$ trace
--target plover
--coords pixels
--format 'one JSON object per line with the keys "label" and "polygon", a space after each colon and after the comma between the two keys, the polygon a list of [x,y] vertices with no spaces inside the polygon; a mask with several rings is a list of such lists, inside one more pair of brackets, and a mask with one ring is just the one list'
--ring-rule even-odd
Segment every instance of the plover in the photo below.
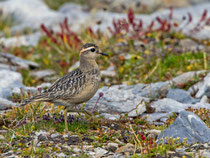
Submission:
{"label": "plover", "polygon": [[87,101],[94,96],[99,87],[101,77],[99,68],[96,62],[96,58],[100,55],[103,55],[108,56],[108,55],[102,52],[100,52],[98,46],[92,43],[88,43],[83,45],[80,51],[80,64],[78,68],[59,79],[54,82],[48,89],[44,91],[40,94],[24,100],[22,101],[21,106],[23,106],[29,103],[34,102],[50,102],[55,104],[56,105],[61,106],[65,106],[64,114],[65,124],[65,128],[66,132],[68,130],[67,123],[67,110],[72,111],[73,107],[79,104]]}

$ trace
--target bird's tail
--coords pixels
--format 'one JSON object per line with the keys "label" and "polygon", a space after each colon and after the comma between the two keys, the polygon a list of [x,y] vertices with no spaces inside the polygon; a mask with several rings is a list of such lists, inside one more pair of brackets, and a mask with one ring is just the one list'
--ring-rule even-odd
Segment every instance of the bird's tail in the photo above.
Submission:
{"label": "bird's tail", "polygon": [[37,95],[28,99],[26,99],[22,101],[21,100],[20,106],[24,106],[32,102],[35,102],[46,101],[45,96],[45,94],[40,94],[38,95]]}

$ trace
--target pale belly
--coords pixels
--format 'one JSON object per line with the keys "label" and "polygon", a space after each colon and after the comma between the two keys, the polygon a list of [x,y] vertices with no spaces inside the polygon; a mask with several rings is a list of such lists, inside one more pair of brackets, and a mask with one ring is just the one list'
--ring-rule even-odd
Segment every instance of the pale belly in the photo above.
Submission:
{"label": "pale belly", "polygon": [[87,84],[89,85],[85,87],[81,92],[81,93],[71,99],[71,102],[74,102],[75,104],[79,104],[87,101],[93,97],[97,91],[99,87],[99,82],[94,83],[96,84]]}

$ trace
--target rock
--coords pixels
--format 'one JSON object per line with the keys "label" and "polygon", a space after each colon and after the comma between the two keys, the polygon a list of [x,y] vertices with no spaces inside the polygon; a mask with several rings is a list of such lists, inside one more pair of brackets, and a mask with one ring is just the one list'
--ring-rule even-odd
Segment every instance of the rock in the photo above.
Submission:
{"label": "rock", "polygon": [[62,16],[64,18],[60,13],[52,10],[48,8],[48,6],[41,0],[9,0],[1,2],[0,3],[0,10],[1,10],[4,17],[8,17],[10,16],[16,23],[20,23],[20,24],[12,28],[12,32],[21,31],[27,27],[31,28],[32,29],[39,29],[41,24],[43,24],[43,23],[47,26],[49,26],[57,22],[59,22],[62,20]]}
{"label": "rock", "polygon": [[[96,110],[100,113],[126,113],[130,112],[135,109],[138,108],[139,113],[140,112],[144,111],[144,107],[142,106],[138,106],[141,102],[141,104],[144,102],[149,102],[150,99],[149,98],[141,97],[140,94],[137,94],[133,93],[134,87],[136,86],[117,85],[109,87],[104,87],[98,90],[94,97],[86,103],[85,109],[90,110],[92,109],[96,102],[101,92],[104,94],[101,98],[98,103],[97,109]],[[142,110],[139,108],[143,108]]]}
{"label": "rock", "polygon": [[57,157],[62,157],[66,158],[67,157],[64,153],[60,153],[55,155],[59,156]]}
{"label": "rock", "polygon": [[132,144],[129,143],[127,144],[126,145],[121,147],[116,150],[116,153],[128,153],[133,154],[135,150],[135,146]]}
{"label": "rock", "polygon": [[[15,66],[8,65],[4,64],[0,64],[0,70],[5,70],[16,71],[17,70]],[[1,62],[1,61],[0,60],[0,62]]]}
{"label": "rock", "polygon": [[103,113],[98,116],[102,116],[107,119],[112,120],[118,120],[120,117],[120,115],[114,114]]}
{"label": "rock", "polygon": [[39,32],[34,33],[29,35],[24,35],[12,37],[6,38],[5,37],[1,38],[0,39],[0,43],[2,43],[5,47],[9,48],[7,47],[12,47],[27,46],[36,46],[38,44],[40,37],[41,39],[41,33]]}
{"label": "rock", "polygon": [[165,99],[156,100],[158,101],[153,102],[150,106],[155,109],[155,112],[161,112],[165,113],[174,112],[179,112],[184,110],[190,107],[193,108],[197,109],[199,108],[203,108],[210,109],[210,104],[197,103],[195,104],[184,104],[168,98],[163,98]]}
{"label": "rock", "polygon": [[161,130],[151,129],[153,130],[149,130],[149,133],[153,134],[157,136],[161,133]]}
{"label": "rock", "polygon": [[203,83],[201,87],[199,87],[199,89],[196,95],[195,96],[196,98],[200,98],[204,95],[207,95],[205,96],[210,97],[210,73],[208,73],[205,77],[203,81]]}
{"label": "rock", "polygon": [[[146,120],[151,124],[152,124],[156,121],[158,121],[164,118],[167,120],[169,117],[173,115],[173,113],[154,113],[150,114],[144,113],[146,114],[142,114],[141,117],[142,118]],[[165,124],[165,121],[162,120],[163,123],[164,122]]]}
{"label": "rock", "polygon": [[11,71],[4,70],[0,70],[0,97],[7,99],[7,97],[12,95],[12,90],[17,90],[18,92],[19,88],[24,87],[24,85],[22,83],[22,77],[20,73]]}
{"label": "rock", "polygon": [[161,99],[156,101],[151,104],[151,107],[154,108],[155,108],[155,112],[161,112],[166,113],[175,112],[179,112],[189,107],[187,106],[189,105],[183,104],[174,100],[167,98],[163,98],[165,99]]}
{"label": "rock", "polygon": [[77,62],[68,69],[68,72],[70,72],[74,70],[79,67],[80,63],[79,61]]}
{"label": "rock", "polygon": [[21,68],[27,68],[25,69],[32,68],[36,68],[40,66],[36,63],[31,61],[30,61],[22,59],[11,54],[5,53],[0,53],[0,61],[3,60],[8,64],[9,63],[11,65],[17,66]]}
{"label": "rock", "polygon": [[[65,3],[60,7],[58,11],[63,17],[63,18],[67,17],[69,20],[69,25],[71,26],[71,30],[76,32],[80,32],[87,27],[92,25],[94,24],[95,26],[94,20],[93,22],[92,17],[90,13],[85,11],[83,11],[83,9],[80,5],[73,3]],[[75,20],[70,20],[73,19]],[[82,28],[84,29],[81,29]]]}
{"label": "rock", "polygon": [[105,155],[108,151],[99,147],[98,147],[94,149],[95,153],[95,156],[96,158],[103,157],[103,155]]}
{"label": "rock", "polygon": [[109,66],[111,67],[107,68],[107,70],[103,70],[101,71],[101,75],[105,77],[115,77],[116,76],[115,67],[113,66]]}
{"label": "rock", "polygon": [[145,112],[146,112],[146,106],[144,101],[140,103],[139,103],[136,108],[129,112],[128,115],[130,117],[135,117]]}
{"label": "rock", "polygon": [[55,133],[51,135],[51,138],[55,138],[59,136],[59,133]]}
{"label": "rock", "polygon": [[206,104],[207,103],[209,103],[208,97],[205,95],[201,98],[200,103]]}
{"label": "rock", "polygon": [[2,135],[0,135],[0,140],[2,140],[6,138]]}
{"label": "rock", "polygon": [[199,101],[200,100],[197,100],[190,96],[190,95],[187,91],[180,89],[171,89],[168,91],[167,98],[170,98],[179,102],[184,103],[195,103]]}
{"label": "rock", "polygon": [[114,152],[117,150],[118,146],[118,144],[116,143],[108,143],[107,146],[108,150]]}
{"label": "rock", "polygon": [[185,51],[192,51],[199,50],[200,47],[199,46],[194,40],[187,38],[189,39],[182,39],[180,40],[180,44],[181,48]]}
{"label": "rock", "polygon": [[118,144],[116,143],[108,143],[107,146],[109,147],[113,147],[111,146],[118,148]]}
{"label": "rock", "polygon": [[173,124],[172,124],[158,136],[158,139],[160,143],[160,139],[163,138],[163,141],[166,142],[165,137],[169,137],[175,138],[179,137],[181,142],[186,138],[187,138],[187,142],[190,144],[192,144],[196,142],[204,143],[205,142],[210,142],[210,130],[206,125],[198,116],[191,112],[183,111],[182,110],[179,114],[179,115]]}
{"label": "rock", "polygon": [[13,106],[17,105],[16,104],[4,98],[1,98],[0,96],[0,110],[4,110],[9,109]]}
{"label": "rock", "polygon": [[169,82],[158,82],[156,83],[152,83],[145,86],[145,85],[140,84],[136,86],[134,86],[134,88],[133,93],[136,94],[140,93],[139,95],[143,97],[154,98],[164,97],[167,93],[169,88],[170,88],[170,86]]}
{"label": "rock", "polygon": [[39,132],[35,132],[35,135],[39,137],[40,136],[45,136],[46,137],[50,135],[49,132],[43,131],[45,130],[40,130]]}
{"label": "rock", "polygon": [[172,80],[176,85],[180,85],[188,83],[191,79],[196,77],[200,75],[205,73],[207,71],[203,70],[200,70],[202,71],[194,71],[186,72],[172,79],[174,80]]}
{"label": "rock", "polygon": [[45,78],[45,77],[54,75],[56,72],[55,71],[50,69],[45,69],[47,70],[43,70],[35,71],[31,72],[31,76],[36,77],[34,78],[40,79]]}
{"label": "rock", "polygon": [[200,81],[190,87],[188,90],[188,91],[191,96],[195,96],[198,91],[199,91],[200,87],[201,87],[205,84],[204,83],[203,81]]}
{"label": "rock", "polygon": [[206,158],[210,157],[210,150],[203,150],[205,151],[201,152],[202,157],[206,157]]}

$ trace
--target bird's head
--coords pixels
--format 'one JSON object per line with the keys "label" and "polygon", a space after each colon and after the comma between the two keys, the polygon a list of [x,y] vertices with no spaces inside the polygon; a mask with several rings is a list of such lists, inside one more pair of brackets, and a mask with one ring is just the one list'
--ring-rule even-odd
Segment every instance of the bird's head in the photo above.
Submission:
{"label": "bird's head", "polygon": [[99,55],[109,56],[108,55],[104,53],[99,50],[98,46],[94,45],[96,44],[91,43],[87,43],[83,45],[80,51],[80,56],[90,60],[96,59]]}

